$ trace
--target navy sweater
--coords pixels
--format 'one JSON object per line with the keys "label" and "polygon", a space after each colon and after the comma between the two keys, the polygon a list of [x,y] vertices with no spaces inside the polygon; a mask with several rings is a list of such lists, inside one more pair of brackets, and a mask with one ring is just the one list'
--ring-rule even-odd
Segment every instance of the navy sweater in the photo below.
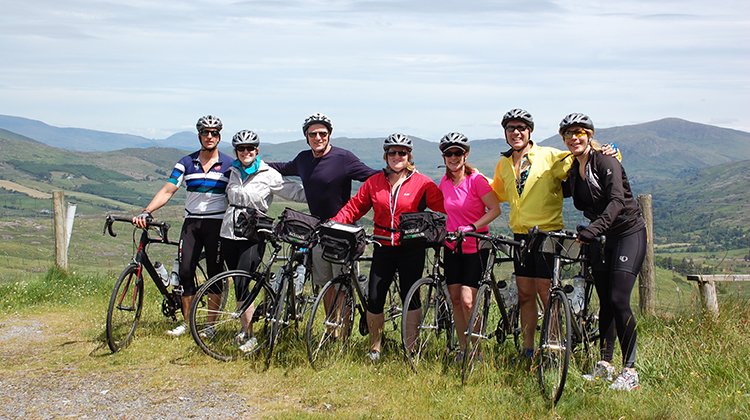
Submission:
{"label": "navy sweater", "polygon": [[329,219],[336,215],[351,197],[352,180],[364,181],[378,171],[369,167],[348,150],[332,146],[331,150],[320,158],[314,158],[311,150],[301,151],[291,162],[274,162],[268,164],[284,176],[297,176],[301,179],[310,211],[314,215],[323,219]]}

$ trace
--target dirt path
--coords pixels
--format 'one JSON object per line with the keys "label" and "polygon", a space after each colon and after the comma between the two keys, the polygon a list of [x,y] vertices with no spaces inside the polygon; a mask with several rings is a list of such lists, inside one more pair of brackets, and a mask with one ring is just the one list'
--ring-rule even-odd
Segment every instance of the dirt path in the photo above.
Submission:
{"label": "dirt path", "polygon": [[43,418],[74,417],[117,418],[178,418],[189,417],[212,418],[249,418],[262,416],[260,410],[250,407],[245,397],[233,391],[221,382],[196,384],[181,378],[177,368],[173,376],[166,378],[160,377],[162,369],[155,373],[153,367],[123,366],[117,369],[105,368],[92,370],[90,361],[107,356],[99,343],[78,340],[53,320],[47,321],[41,317],[25,318],[11,316],[0,323],[0,418]]}

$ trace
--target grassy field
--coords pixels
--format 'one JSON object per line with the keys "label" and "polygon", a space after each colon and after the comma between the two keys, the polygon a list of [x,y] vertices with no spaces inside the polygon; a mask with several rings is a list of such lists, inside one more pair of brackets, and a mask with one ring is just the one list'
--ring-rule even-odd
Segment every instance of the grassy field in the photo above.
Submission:
{"label": "grassy field", "polygon": [[[117,354],[110,354],[104,342],[104,322],[108,297],[117,274],[132,254],[130,227],[120,225],[117,239],[101,235],[103,216],[77,218],[70,250],[70,268],[67,273],[51,269],[53,250],[50,220],[30,218],[0,221],[0,268],[0,375],[5,383],[30,377],[40,379],[62,375],[81,385],[104,378],[117,378],[110,394],[133,392],[140,396],[164,394],[164,400],[200,390],[236,396],[237,403],[253,416],[314,417],[332,414],[343,417],[388,418],[420,417],[533,418],[742,418],[750,411],[750,312],[743,289],[725,291],[720,297],[721,315],[716,321],[703,317],[698,306],[696,287],[668,270],[657,270],[657,317],[639,317],[638,363],[643,389],[629,394],[615,393],[602,385],[585,384],[575,366],[558,407],[552,408],[540,397],[535,378],[528,365],[518,361],[509,342],[496,359],[490,360],[463,386],[456,366],[431,365],[416,375],[409,370],[392,333],[380,365],[365,364],[366,338],[357,336],[350,351],[329,370],[317,372],[308,367],[302,340],[293,334],[286,335],[268,372],[254,361],[219,363],[201,353],[190,337],[168,338],[163,332],[172,325],[159,314],[160,299],[151,290],[144,304],[146,310],[132,346]],[[34,322],[48,341],[27,349],[28,337],[5,339],[8,331],[25,322]],[[165,220],[178,221],[181,213],[177,207],[159,212]],[[165,262],[173,258],[173,249],[164,249],[158,258]],[[174,238],[178,235],[179,222],[174,224]]]}

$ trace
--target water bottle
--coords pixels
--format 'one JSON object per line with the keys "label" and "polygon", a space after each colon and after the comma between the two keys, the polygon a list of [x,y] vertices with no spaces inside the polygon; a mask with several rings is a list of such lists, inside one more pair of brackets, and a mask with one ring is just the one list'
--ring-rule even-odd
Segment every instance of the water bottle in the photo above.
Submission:
{"label": "water bottle", "polygon": [[502,280],[498,282],[498,285],[499,291],[504,305],[507,309],[510,305],[510,303],[509,282]]}
{"label": "water bottle", "polygon": [[178,286],[180,284],[179,271],[179,260],[180,259],[176,258],[173,264],[172,270],[169,277],[169,283],[174,287]]}
{"label": "water bottle", "polygon": [[299,263],[296,268],[294,275],[294,280],[295,294],[299,296],[302,292],[304,285],[306,271],[306,267],[303,263]]}
{"label": "water bottle", "polygon": [[519,304],[518,303],[518,291],[515,274],[514,273],[511,277],[510,281],[508,283],[508,290],[510,306]]}
{"label": "water bottle", "polygon": [[160,280],[161,280],[166,288],[169,284],[170,278],[169,280],[169,275],[166,268],[165,268],[161,262],[157,261],[154,263],[154,267]]}
{"label": "water bottle", "polygon": [[368,295],[368,290],[369,280],[367,276],[360,274],[357,278],[358,284],[364,298],[367,299]]}
{"label": "water bottle", "polygon": [[585,286],[585,279],[577,274],[573,279],[573,291],[571,292],[569,297],[571,302],[571,311],[576,314],[580,313],[583,307],[584,302]]}
{"label": "water bottle", "polygon": [[281,281],[283,274],[283,267],[280,267],[276,273],[272,275],[270,281],[270,285],[275,294],[279,292]]}

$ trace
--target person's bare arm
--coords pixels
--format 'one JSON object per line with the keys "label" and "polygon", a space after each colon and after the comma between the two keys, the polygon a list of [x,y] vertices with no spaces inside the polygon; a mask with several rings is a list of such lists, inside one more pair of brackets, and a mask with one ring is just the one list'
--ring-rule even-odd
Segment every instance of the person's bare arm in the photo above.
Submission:
{"label": "person's bare arm", "polygon": [[152,213],[165,205],[177,191],[178,187],[168,181],[155,195],[151,201],[138,216],[133,217],[132,223],[138,227],[143,228],[146,226],[147,218]]}

